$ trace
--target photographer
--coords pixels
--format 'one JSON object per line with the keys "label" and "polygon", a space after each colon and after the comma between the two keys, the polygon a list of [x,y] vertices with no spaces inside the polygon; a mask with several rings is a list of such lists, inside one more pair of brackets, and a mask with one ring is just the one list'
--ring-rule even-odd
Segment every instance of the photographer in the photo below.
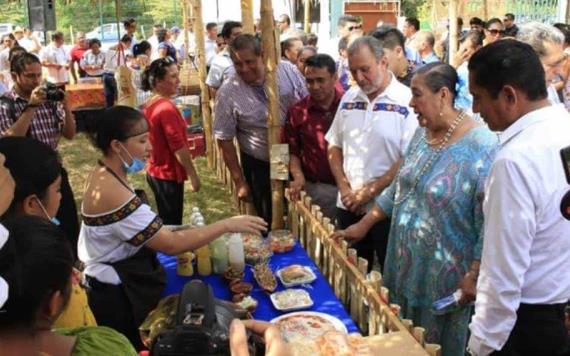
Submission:
{"label": "photographer", "polygon": [[[76,132],[75,120],[63,91],[52,86],[41,85],[42,75],[42,67],[40,61],[34,54],[25,53],[14,58],[11,64],[11,75],[14,82],[14,88],[0,97],[0,136],[29,136],[48,145],[56,151],[61,135],[68,139],[72,139]],[[58,212],[57,217],[72,246],[76,246],[79,233],[79,228],[75,203],[66,170],[62,168],[62,176],[61,191],[62,195],[61,206]]]}

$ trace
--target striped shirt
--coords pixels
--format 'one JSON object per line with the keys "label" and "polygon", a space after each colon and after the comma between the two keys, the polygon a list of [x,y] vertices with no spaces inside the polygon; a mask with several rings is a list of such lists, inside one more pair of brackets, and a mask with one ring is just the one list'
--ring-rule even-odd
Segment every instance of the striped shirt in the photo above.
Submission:
{"label": "striped shirt", "polygon": [[[243,152],[260,160],[269,161],[268,144],[268,127],[267,123],[268,111],[268,100],[264,85],[254,86],[246,83],[235,73],[223,83],[216,96],[214,131],[215,137],[220,140],[230,140],[237,136],[240,147]],[[289,63],[281,62],[277,69],[277,79],[280,102],[280,122],[282,127],[285,121],[287,110],[308,94],[304,79],[296,67]]]}
{"label": "striped shirt", "polygon": [[[55,150],[57,146],[62,130],[65,113],[62,103],[46,101],[38,107],[31,121],[27,135],[32,137],[48,145]],[[13,107],[4,101],[0,102],[0,137],[4,136],[6,132],[15,122],[21,115],[29,101],[20,96],[13,90],[2,95],[15,103]]]}

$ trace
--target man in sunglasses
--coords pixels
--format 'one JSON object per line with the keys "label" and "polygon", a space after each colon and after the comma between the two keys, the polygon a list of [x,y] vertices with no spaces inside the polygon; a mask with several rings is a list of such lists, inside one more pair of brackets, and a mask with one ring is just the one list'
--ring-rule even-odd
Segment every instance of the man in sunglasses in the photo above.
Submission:
{"label": "man in sunglasses", "polygon": [[515,15],[511,13],[506,13],[503,19],[503,23],[505,27],[504,34],[505,37],[516,37],[519,30],[518,26],[514,23],[515,19]]}
{"label": "man in sunglasses", "polygon": [[560,30],[550,25],[537,22],[531,22],[523,25],[519,28],[516,39],[530,45],[538,56],[544,69],[549,101],[553,104],[558,104],[562,102],[553,83],[559,80],[566,57],[564,53],[564,36]]}
{"label": "man in sunglasses", "polygon": [[330,55],[336,62],[339,58],[338,46],[341,38],[348,37],[351,33],[362,32],[362,25],[357,17],[350,15],[344,15],[339,18],[337,27],[338,35],[332,38],[327,42],[320,48],[320,53],[324,53]]}

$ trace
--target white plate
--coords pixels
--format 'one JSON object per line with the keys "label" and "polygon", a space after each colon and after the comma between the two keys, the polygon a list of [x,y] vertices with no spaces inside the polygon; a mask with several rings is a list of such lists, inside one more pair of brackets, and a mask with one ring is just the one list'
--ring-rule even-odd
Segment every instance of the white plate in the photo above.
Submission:
{"label": "white plate", "polygon": [[317,278],[313,271],[309,267],[305,266],[303,266],[304,269],[309,275],[307,279],[289,282],[285,282],[281,274],[284,269],[284,268],[277,271],[276,274],[280,280],[282,284],[286,287],[291,287],[311,283],[317,279]]}
{"label": "white plate", "polygon": [[[304,290],[300,289],[290,289],[282,291],[273,293],[270,296],[271,301],[276,309],[282,311],[290,311],[306,309],[312,307],[314,303],[313,302],[308,292]],[[297,304],[290,307],[281,307],[277,299],[278,296],[284,293],[297,293],[302,294],[308,299],[308,303],[304,304]]]}
{"label": "white plate", "polygon": [[[282,334],[286,341],[291,340],[297,337],[316,339],[323,334],[329,331],[334,330],[347,334],[347,328],[341,320],[333,316],[319,312],[305,311],[295,312],[286,314],[278,317],[271,320],[271,323],[278,324]],[[309,318],[316,317],[324,320],[331,328],[322,329],[324,328],[309,330],[308,329],[302,330],[304,328],[297,328],[294,330],[288,330],[279,324],[284,320],[296,316],[307,317]]]}

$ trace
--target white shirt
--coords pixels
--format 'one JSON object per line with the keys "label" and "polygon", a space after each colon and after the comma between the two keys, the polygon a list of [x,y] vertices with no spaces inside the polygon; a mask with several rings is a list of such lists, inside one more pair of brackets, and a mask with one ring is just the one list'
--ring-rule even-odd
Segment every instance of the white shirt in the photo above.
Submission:
{"label": "white shirt", "polygon": [[126,49],[124,52],[125,56],[124,58],[122,54],[120,56],[116,49],[108,49],[105,54],[105,62],[103,72],[106,73],[114,74],[116,69],[118,65],[126,65],[126,60],[125,62],[126,57],[130,55],[130,50]]}
{"label": "white shirt", "polygon": [[552,105],[560,104],[561,103],[560,98],[556,89],[553,84],[550,84],[547,88],[548,99]]}
{"label": "white shirt", "polygon": [[[85,71],[89,76],[98,76],[102,75],[103,71],[103,67],[105,63],[105,59],[106,55],[102,50],[96,56],[91,50],[87,50],[84,54],[80,62],[80,65]],[[97,66],[97,67],[101,66],[101,69],[86,69],[85,66]]]}
{"label": "white shirt", "polygon": [[[78,257],[85,265],[85,274],[96,279],[101,282],[117,285],[121,283],[120,277],[110,264],[131,257],[151,239],[155,236],[162,226],[160,220],[148,205],[142,203],[134,196],[122,206],[105,214],[93,215],[81,214],[85,217],[81,227],[78,244]],[[88,220],[98,219],[102,222],[92,223]]]}
{"label": "white shirt", "polygon": [[158,52],[158,46],[159,44],[158,39],[156,35],[153,35],[147,39],[147,42],[149,42],[151,46],[151,61],[153,61],[159,57]]}
{"label": "white shirt", "polygon": [[9,74],[10,70],[10,66],[9,57],[10,48],[7,47],[0,51],[0,71],[2,72],[7,71]]}
{"label": "white shirt", "polygon": [[[339,147],[343,153],[343,169],[352,189],[358,189],[366,183],[383,175],[402,157],[418,125],[417,117],[409,105],[412,95],[410,89],[398,81],[393,74],[389,73],[391,80],[387,88],[371,102],[363,91],[357,86],[351,88],[343,96],[331,127],[325,137],[329,145]],[[342,203],[339,195],[336,203],[339,208],[346,209]],[[367,208],[372,206],[372,201]]]}
{"label": "white shirt", "polygon": [[207,66],[211,66],[212,61],[216,54],[217,45],[216,40],[212,40],[207,37],[205,39],[205,50],[206,64]]}
{"label": "white shirt", "polygon": [[[182,58],[186,58],[186,55],[184,49],[184,35],[183,30],[173,44],[179,53],[182,57]],[[196,47],[195,36],[193,32],[188,31],[189,47],[189,51],[188,49],[187,54],[194,55],[196,54]]]}
{"label": "white shirt", "polygon": [[18,40],[18,44],[22,47],[26,49],[26,51],[30,52],[36,48],[36,43],[31,38],[27,37],[23,37],[22,39]]}
{"label": "white shirt", "polygon": [[551,304],[564,303],[570,299],[570,222],[563,218],[560,211],[561,198],[570,188],[566,181],[559,149],[570,145],[570,115],[561,104],[537,110],[523,116],[500,135],[501,148],[496,157],[487,180],[484,204],[484,242],[480,274],[477,285],[477,298],[475,304],[475,314],[470,325],[471,335],[468,348],[476,355],[487,355],[495,350],[502,350],[516,322],[516,313],[520,303],[531,304]]}
{"label": "white shirt", "polygon": [[[40,61],[52,64],[58,64],[64,66],[69,65],[70,59],[68,54],[62,46],[58,48],[52,43],[40,51]],[[59,69],[51,67],[47,67],[48,75],[47,81],[56,84],[67,83],[69,80],[68,69],[64,67]]]}
{"label": "white shirt", "polygon": [[206,84],[211,87],[218,89],[222,84],[224,80],[228,78],[228,76],[234,72],[233,67],[234,69],[233,63],[230,57],[229,51],[226,47],[223,51],[219,52],[212,60],[211,66],[206,79]]}

